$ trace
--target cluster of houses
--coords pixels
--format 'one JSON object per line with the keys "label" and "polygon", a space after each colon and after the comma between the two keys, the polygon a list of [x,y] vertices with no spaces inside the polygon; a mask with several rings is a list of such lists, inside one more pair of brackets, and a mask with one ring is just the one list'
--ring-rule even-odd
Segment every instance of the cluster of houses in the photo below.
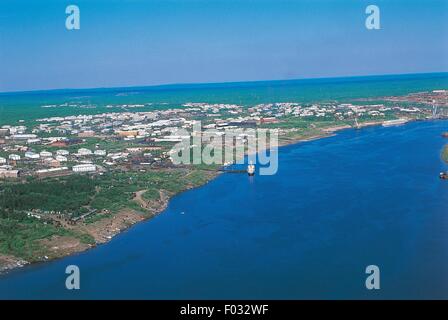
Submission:
{"label": "cluster of houses", "polygon": [[[69,151],[63,149],[52,152],[44,150],[40,152],[31,151],[29,147],[17,145],[13,147],[16,153],[12,153],[5,157],[0,157],[0,178],[17,178],[25,172],[28,175],[33,175],[41,177],[61,174],[66,174],[70,172],[96,172],[98,167],[85,157],[87,155],[106,156],[106,150],[96,150],[93,152],[87,149],[81,148],[75,153],[71,155]],[[71,168],[66,167],[67,163],[71,163]],[[16,152],[21,151],[25,153]]]}
{"label": "cluster of houses", "polygon": [[[97,115],[84,115],[36,119],[37,125],[30,128],[22,124],[18,125],[5,125],[0,128],[0,178],[17,178],[22,174],[40,177],[101,171],[105,168],[101,165],[112,166],[137,158],[139,163],[150,164],[156,161],[162,161],[161,157],[152,156],[152,151],[159,151],[162,147],[155,146],[153,142],[174,142],[170,132],[189,121],[182,118],[172,116],[166,119],[158,119],[159,113],[148,112],[144,113],[123,112],[119,113],[114,112]],[[141,144],[134,147],[127,147],[123,144],[123,150],[108,149],[108,142],[129,141]],[[76,144],[83,144],[88,138],[99,138],[104,141],[102,149],[98,144],[91,149],[82,147],[76,148]],[[172,111],[159,112],[164,116],[171,115]]]}
{"label": "cluster of houses", "polygon": [[[274,124],[292,117],[304,118],[309,117],[317,118],[330,117],[337,120],[352,119],[364,116],[375,117],[384,117],[387,112],[415,113],[422,112],[418,107],[392,107],[381,104],[373,104],[361,105],[328,103],[314,104],[302,104],[291,102],[260,104],[249,107],[232,104],[186,103],[181,106],[151,111],[136,112],[127,110],[148,105],[122,105],[123,112],[108,112],[99,114],[41,118],[34,121],[32,127],[25,126],[23,120],[17,125],[5,125],[0,128],[0,178],[17,177],[24,170],[33,175],[44,176],[73,173],[94,172],[100,170],[100,165],[111,166],[124,161],[150,163],[161,159],[152,155],[151,151],[162,148],[154,144],[175,143],[190,137],[192,127],[201,120],[202,129],[213,129],[217,135],[222,135],[225,129],[255,127],[264,124]],[[122,150],[112,149],[108,150],[107,143],[101,147],[97,145],[92,150],[87,148],[76,148],[76,144],[81,144],[88,138],[99,138],[107,142],[118,141],[141,145],[141,147],[127,147],[123,145]],[[163,151],[162,155],[170,152]]]}
{"label": "cluster of houses", "polygon": [[379,104],[356,105],[349,103],[343,103],[337,104],[327,103],[303,105],[296,103],[275,103],[271,104],[261,104],[248,109],[252,116],[264,117],[269,116],[277,119],[283,117],[297,117],[301,118],[312,117],[319,118],[330,117],[337,120],[344,120],[363,117],[364,116],[372,117],[372,118],[385,116],[387,112],[400,112],[417,113],[422,112],[422,109],[416,108],[391,107]]}

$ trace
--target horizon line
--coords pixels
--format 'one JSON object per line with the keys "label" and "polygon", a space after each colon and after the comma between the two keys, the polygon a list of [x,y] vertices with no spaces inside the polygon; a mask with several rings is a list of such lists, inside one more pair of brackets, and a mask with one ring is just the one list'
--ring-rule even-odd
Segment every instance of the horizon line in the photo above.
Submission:
{"label": "horizon line", "polygon": [[53,93],[68,91],[72,91],[74,92],[79,91],[112,90],[110,91],[122,89],[127,90],[135,88],[158,88],[182,86],[194,86],[192,87],[201,86],[226,85],[235,84],[249,83],[280,82],[296,81],[317,80],[328,80],[337,79],[358,78],[391,76],[389,77],[397,76],[412,76],[435,75],[439,75],[448,74],[448,71],[438,71],[434,72],[401,73],[372,74],[368,75],[335,76],[322,76],[303,78],[277,79],[253,80],[243,80],[215,82],[194,82],[172,83],[167,83],[147,85],[114,86],[108,87],[91,87],[69,88],[38,89],[26,90],[0,91],[0,95],[31,94],[36,94],[46,92],[55,92]]}

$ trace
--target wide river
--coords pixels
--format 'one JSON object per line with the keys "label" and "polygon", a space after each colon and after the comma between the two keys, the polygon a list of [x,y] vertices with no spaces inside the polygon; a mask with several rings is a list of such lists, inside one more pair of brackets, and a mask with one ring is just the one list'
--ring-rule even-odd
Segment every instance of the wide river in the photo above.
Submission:
{"label": "wide river", "polygon": [[[83,253],[55,261],[21,268],[0,277],[0,298],[140,298],[144,299],[187,298],[284,298],[288,299],[303,298],[448,298],[448,182],[438,179],[439,172],[448,168],[440,159],[441,148],[448,140],[441,137],[442,132],[448,130],[448,122],[435,121],[413,123],[398,127],[378,127],[341,131],[336,136],[281,148],[278,174],[270,176],[249,177],[243,174],[224,174],[203,187],[183,193],[173,198],[166,210],[156,218],[139,224],[116,237],[109,243]],[[78,265],[81,271],[81,289],[68,291],[65,287],[65,267],[72,264]],[[366,266],[373,264],[380,268],[380,290],[366,290]]]}

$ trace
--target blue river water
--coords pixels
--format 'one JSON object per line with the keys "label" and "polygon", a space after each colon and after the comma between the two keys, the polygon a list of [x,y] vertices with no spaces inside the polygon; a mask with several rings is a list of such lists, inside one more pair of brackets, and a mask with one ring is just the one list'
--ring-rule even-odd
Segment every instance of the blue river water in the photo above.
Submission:
{"label": "blue river water", "polygon": [[[333,137],[282,147],[279,153],[279,169],[277,175],[248,177],[241,174],[224,174],[204,186],[175,196],[165,211],[154,219],[136,225],[104,245],[83,253],[55,261],[21,268],[0,277],[0,298],[45,298],[68,299],[74,298],[172,299],[183,298],[284,299],[321,298],[325,299],[448,298],[448,182],[438,179],[438,173],[448,167],[440,160],[440,153],[446,141],[440,134],[448,129],[448,123],[443,121],[410,123],[404,126],[384,128],[378,127],[342,131]],[[71,264],[79,265],[81,272],[81,289],[68,291],[65,287],[65,267]],[[380,268],[381,290],[367,290],[365,286],[365,267],[372,264]]]}

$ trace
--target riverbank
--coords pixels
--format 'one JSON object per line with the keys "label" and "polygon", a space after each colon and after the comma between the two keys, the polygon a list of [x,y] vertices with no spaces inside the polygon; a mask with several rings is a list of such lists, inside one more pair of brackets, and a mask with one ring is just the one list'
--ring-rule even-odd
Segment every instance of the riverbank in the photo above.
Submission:
{"label": "riverbank", "polygon": [[39,240],[40,254],[31,260],[20,258],[10,254],[0,254],[0,274],[4,273],[11,270],[35,263],[51,261],[82,252],[107,243],[117,235],[125,231],[137,223],[150,219],[156,216],[166,209],[171,198],[179,193],[199,187],[204,185],[221,173],[214,171],[197,170],[193,169],[186,171],[185,178],[194,173],[201,172],[203,179],[192,179],[191,183],[183,184],[178,181],[179,185],[183,185],[178,191],[174,192],[166,190],[159,190],[160,197],[153,199],[144,199],[144,193],[149,190],[141,190],[135,193],[131,202],[135,202],[134,208],[129,207],[121,209],[117,213],[102,214],[94,221],[82,221],[75,224],[70,224],[64,223],[64,228],[72,234],[79,234],[86,235],[94,240],[92,243],[86,242],[81,239],[70,235],[54,235],[49,238]]}
{"label": "riverbank", "polygon": [[[223,174],[204,187],[172,197],[165,212],[152,220],[137,224],[105,245],[63,259],[27,266],[0,277],[0,297],[7,299],[226,299],[230,297],[238,299],[256,298],[273,299],[439,299],[447,297],[446,283],[442,281],[447,268],[447,242],[443,241],[446,231],[444,227],[447,190],[446,184],[437,177],[441,164],[440,153],[445,142],[440,136],[448,124],[444,121],[429,121],[388,128],[374,127],[364,130],[342,130],[332,137],[284,147],[279,152],[280,171],[273,176],[249,178],[245,175]],[[363,287],[365,278],[360,276],[366,266],[373,263],[384,267],[384,283],[393,283],[373,295]],[[81,269],[81,290],[65,290],[65,266],[74,264]],[[367,167],[369,171],[369,179],[363,179]]]}
{"label": "riverbank", "polygon": [[442,155],[441,156],[444,161],[448,164],[448,144],[446,145],[445,145],[442,151]]}
{"label": "riverbank", "polygon": [[[195,185],[190,185],[176,193],[161,192],[159,199],[155,200],[146,200],[143,196],[146,190],[141,190],[136,192],[134,200],[144,212],[144,214],[139,213],[133,209],[128,208],[124,209],[113,215],[88,224],[81,223],[72,227],[72,231],[81,231],[88,234],[93,237],[95,244],[87,244],[71,237],[67,237],[55,236],[48,240],[40,242],[48,251],[41,261],[49,261],[82,252],[108,242],[117,235],[126,230],[135,224],[151,218],[159,214],[166,209],[172,197],[182,192],[204,185],[219,175],[219,172],[207,171],[207,176],[205,182]],[[341,126],[335,126],[322,129],[320,134],[313,134],[306,136],[284,139],[280,140],[279,146],[284,146],[334,136],[339,131],[353,128],[347,125]],[[0,271],[6,271],[31,263],[11,256],[5,256],[0,261]],[[381,122],[360,123],[359,128],[383,124]]]}

